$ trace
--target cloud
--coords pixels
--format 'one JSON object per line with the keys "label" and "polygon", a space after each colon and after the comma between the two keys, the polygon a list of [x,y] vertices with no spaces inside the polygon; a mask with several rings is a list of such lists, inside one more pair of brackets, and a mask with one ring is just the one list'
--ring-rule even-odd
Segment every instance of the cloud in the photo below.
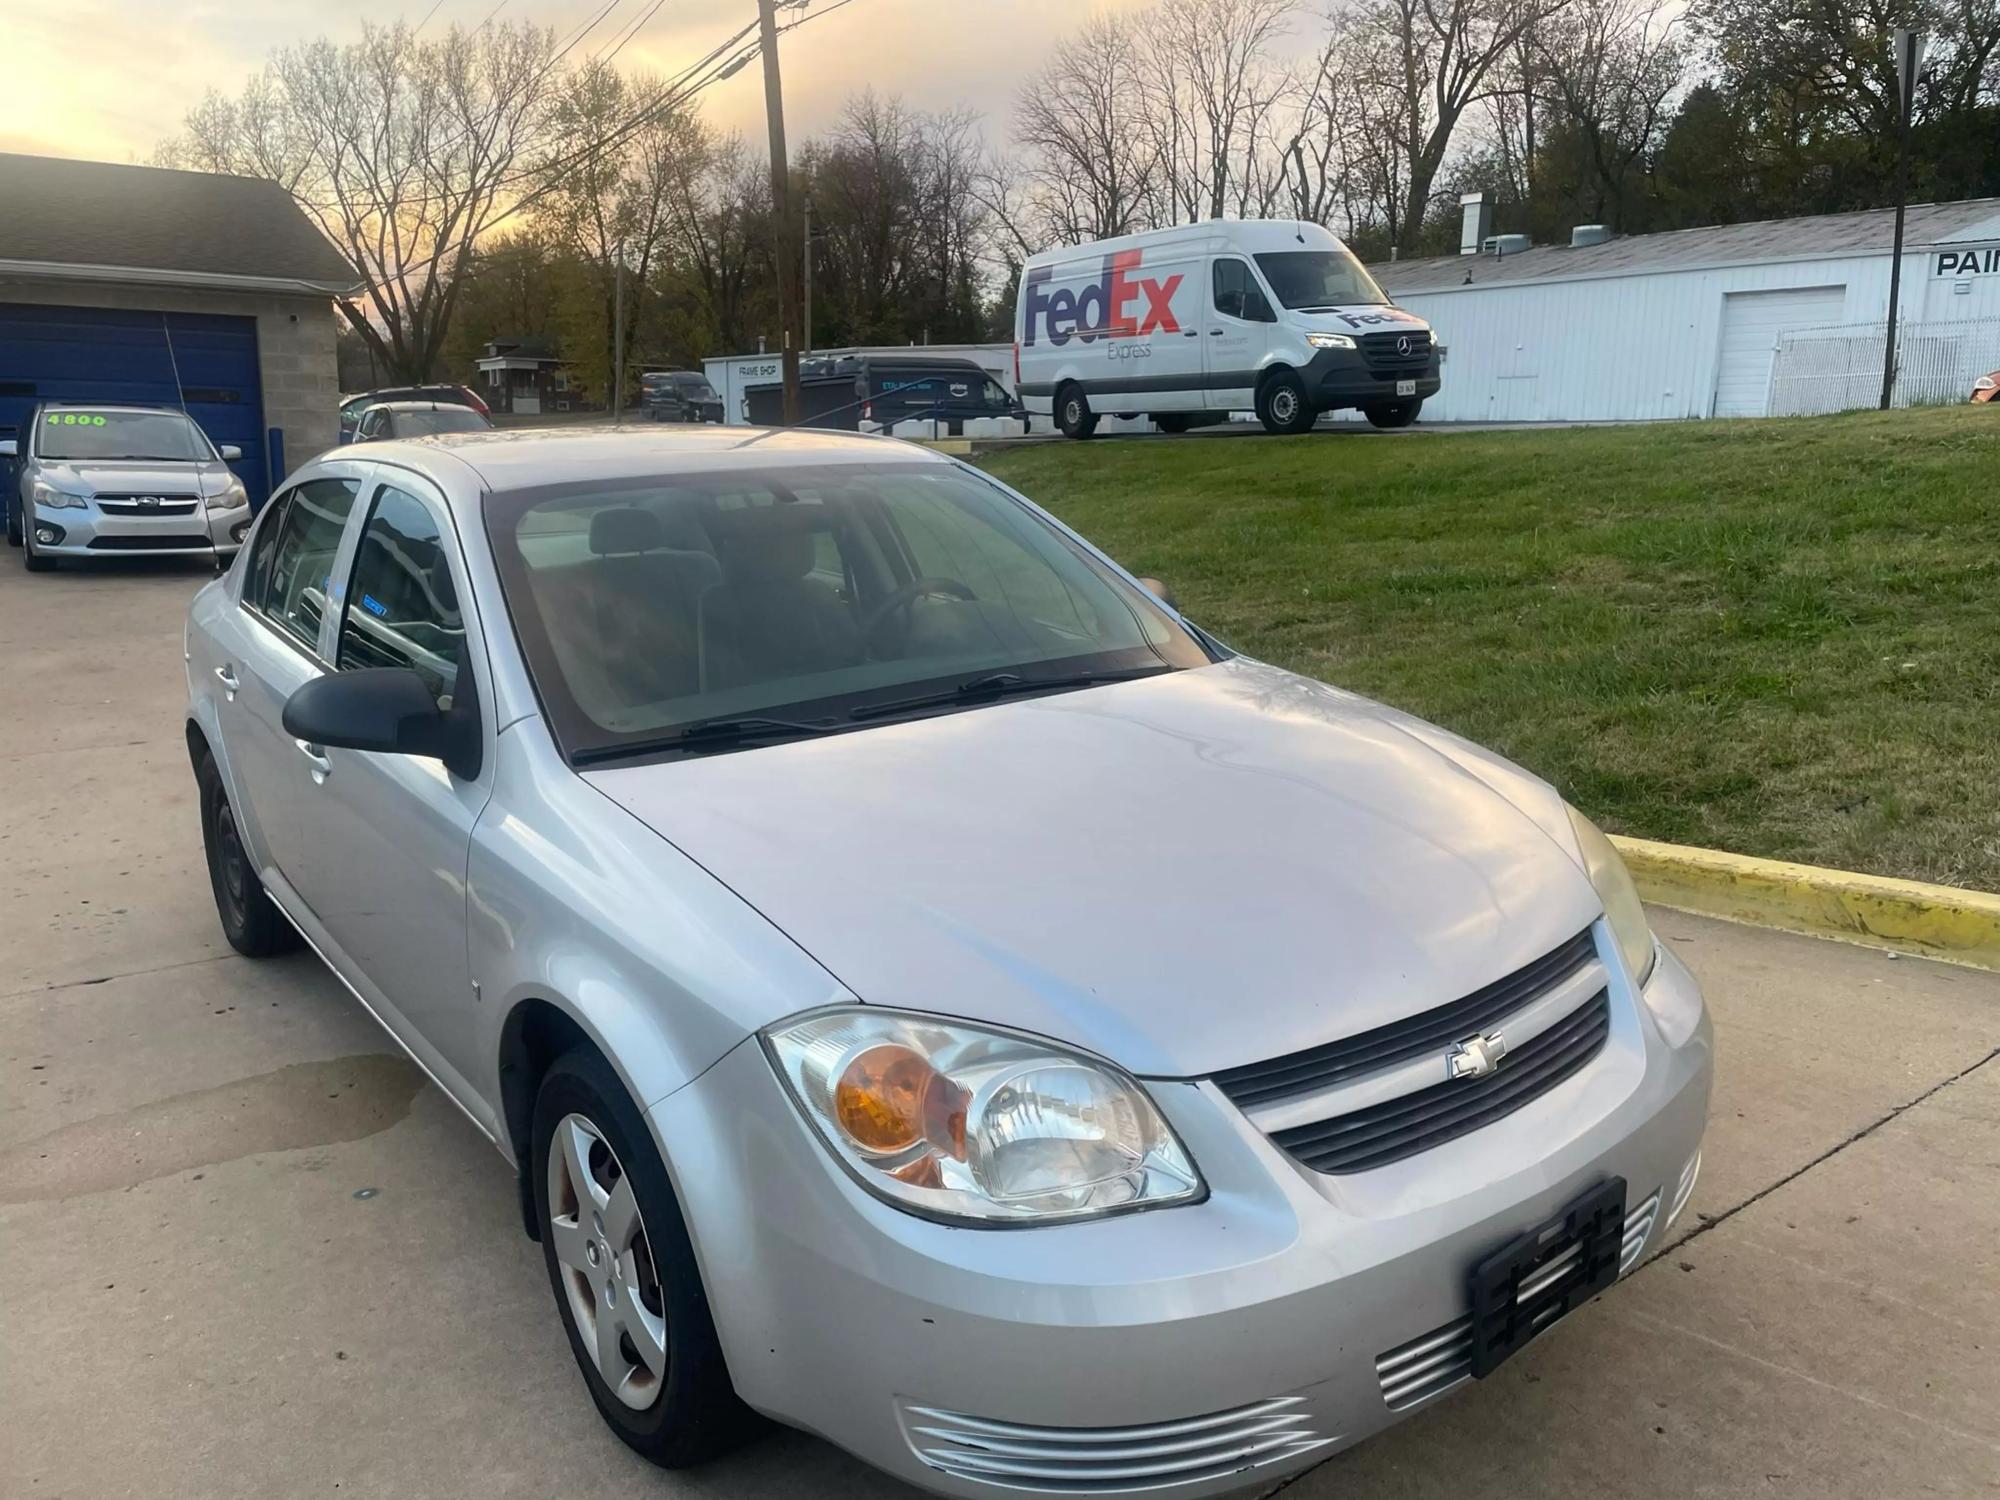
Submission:
{"label": "cloud", "polygon": [[[118,161],[145,160],[209,88],[235,93],[275,48],[326,34],[339,41],[359,36],[364,23],[422,18],[429,0],[350,0],[336,10],[298,0],[204,0],[169,7],[150,0],[70,0],[60,8],[10,7],[6,83],[0,87],[0,150]],[[1051,43],[1083,18],[1066,0],[854,0],[786,37],[781,45],[789,134],[797,142],[835,123],[844,99],[868,86],[925,110],[967,107],[986,115],[989,133],[1003,133],[1015,95],[1045,58]],[[754,15],[752,0],[739,0],[726,11],[669,0],[619,54],[618,64],[663,74],[676,73]],[[754,64],[702,94],[704,111],[721,128],[740,130],[759,148],[764,140],[763,77]],[[531,19],[568,37],[602,6],[603,0],[504,0],[502,19]],[[578,45],[573,56],[584,57],[613,41],[641,14],[648,0],[618,0],[614,11]],[[477,25],[494,12],[495,0],[442,0],[428,26]]]}

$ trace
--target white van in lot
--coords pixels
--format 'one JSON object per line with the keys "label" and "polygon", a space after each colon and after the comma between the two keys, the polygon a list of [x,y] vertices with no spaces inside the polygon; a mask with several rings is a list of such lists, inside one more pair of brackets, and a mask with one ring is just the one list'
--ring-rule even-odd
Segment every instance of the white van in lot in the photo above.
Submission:
{"label": "white van in lot", "polygon": [[1376,427],[1406,427],[1440,385],[1438,350],[1424,320],[1395,307],[1344,244],[1321,226],[1288,220],[1210,221],[1049,251],[1030,258],[1022,270],[1015,323],[1017,388],[1030,413],[1052,417],[1068,437],[1090,437],[1102,415],[1144,415],[1171,433],[1237,410],[1252,409],[1270,432],[1301,433],[1324,411],[1357,407]]}

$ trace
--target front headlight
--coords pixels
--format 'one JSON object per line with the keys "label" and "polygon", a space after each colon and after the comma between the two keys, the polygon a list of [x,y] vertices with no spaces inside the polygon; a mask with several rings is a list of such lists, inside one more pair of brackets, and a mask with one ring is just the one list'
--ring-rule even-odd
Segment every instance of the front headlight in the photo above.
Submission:
{"label": "front headlight", "polygon": [[1585,869],[1603,904],[1610,927],[1628,971],[1642,988],[1651,975],[1656,955],[1656,946],[1635,885],[1621,856],[1605,835],[1578,810],[1565,804],[1583,859]]}
{"label": "front headlight", "polygon": [[866,1188],[898,1207],[929,1217],[982,1224],[1070,1220],[1198,1198],[1203,1185],[1188,1155],[1137,1082],[1122,1072],[1041,1041],[926,1016],[865,1007],[824,1012],[763,1033],[764,1046],[793,1097],[826,1145]]}
{"label": "front headlight", "polygon": [[248,505],[247,490],[242,480],[232,474],[219,494],[206,498],[205,504],[208,508],[229,510]]}
{"label": "front headlight", "polygon": [[1314,332],[1306,335],[1306,342],[1311,347],[1323,349],[1346,349],[1351,350],[1357,347],[1356,341],[1350,336],[1328,332]]}
{"label": "front headlight", "polygon": [[36,478],[31,481],[30,497],[33,504],[41,507],[59,509],[72,508],[87,509],[87,497],[62,490],[42,479]]}

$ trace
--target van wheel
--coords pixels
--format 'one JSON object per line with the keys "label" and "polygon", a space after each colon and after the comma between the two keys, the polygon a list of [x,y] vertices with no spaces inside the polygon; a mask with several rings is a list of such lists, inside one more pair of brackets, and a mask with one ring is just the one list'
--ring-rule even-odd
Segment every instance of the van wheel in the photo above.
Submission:
{"label": "van wheel", "polygon": [[1160,431],[1170,434],[1181,434],[1187,432],[1192,425],[1190,417],[1183,413],[1164,413],[1152,415],[1151,420]]}
{"label": "van wheel", "polygon": [[1058,427],[1067,438],[1088,439],[1095,433],[1099,418],[1090,409],[1087,398],[1079,385],[1067,384],[1059,391],[1056,398],[1056,414]]}
{"label": "van wheel", "polygon": [[1408,427],[1415,421],[1424,403],[1420,400],[1384,405],[1377,405],[1364,408],[1364,414],[1369,423],[1379,429],[1392,429]]}
{"label": "van wheel", "polygon": [[1295,370],[1281,369],[1268,377],[1259,387],[1256,398],[1256,412],[1262,425],[1272,434],[1295,435],[1309,431],[1318,417],[1308,398],[1304,383]]}

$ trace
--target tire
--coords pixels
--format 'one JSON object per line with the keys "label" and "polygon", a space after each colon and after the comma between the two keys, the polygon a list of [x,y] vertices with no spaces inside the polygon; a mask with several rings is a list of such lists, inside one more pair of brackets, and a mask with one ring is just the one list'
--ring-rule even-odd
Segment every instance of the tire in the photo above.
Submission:
{"label": "tire", "polygon": [[211,753],[204,752],[196,771],[205,854],[219,920],[230,946],[247,957],[265,957],[291,950],[300,944],[298,933],[270,900],[243,847],[225,788]]}
{"label": "tire", "polygon": [[1064,436],[1074,439],[1088,439],[1094,435],[1100,418],[1090,410],[1087,397],[1079,386],[1072,383],[1060,388],[1055,399],[1056,424]]}
{"label": "tire", "polygon": [[9,545],[18,548],[23,547],[24,541],[19,500],[8,503],[6,518],[6,538]]}
{"label": "tire", "polygon": [[1150,418],[1161,432],[1169,434],[1182,434],[1188,432],[1193,422],[1186,413],[1164,413],[1154,415]]}
{"label": "tire", "polygon": [[[678,1200],[642,1117],[608,1063],[593,1050],[578,1048],[557,1059],[542,1080],[534,1110],[531,1165],[537,1223],[552,1292],[575,1359],[601,1416],[620,1440],[651,1462],[666,1468],[686,1468],[720,1455],[755,1427],[755,1420],[734,1393]],[[616,1340],[607,1347],[617,1384],[607,1378],[596,1352],[598,1317],[609,1307],[621,1315],[606,1331]],[[664,1367],[656,1371],[628,1329],[637,1320],[654,1359]],[[602,1189],[608,1196],[600,1206],[585,1210],[582,1197]],[[630,1227],[620,1236],[621,1191]]]}
{"label": "tire", "polygon": [[1303,381],[1295,370],[1282,369],[1267,377],[1260,385],[1256,394],[1256,414],[1268,433],[1283,435],[1295,435],[1309,432],[1318,415],[1310,401]]}
{"label": "tire", "polygon": [[1363,409],[1366,419],[1378,429],[1394,429],[1407,427],[1415,422],[1423,404],[1421,399],[1391,404],[1371,406]]}
{"label": "tire", "polygon": [[23,561],[25,569],[32,573],[44,573],[53,571],[56,565],[56,559],[43,557],[35,552],[32,535],[27,534],[24,523],[23,546]]}

